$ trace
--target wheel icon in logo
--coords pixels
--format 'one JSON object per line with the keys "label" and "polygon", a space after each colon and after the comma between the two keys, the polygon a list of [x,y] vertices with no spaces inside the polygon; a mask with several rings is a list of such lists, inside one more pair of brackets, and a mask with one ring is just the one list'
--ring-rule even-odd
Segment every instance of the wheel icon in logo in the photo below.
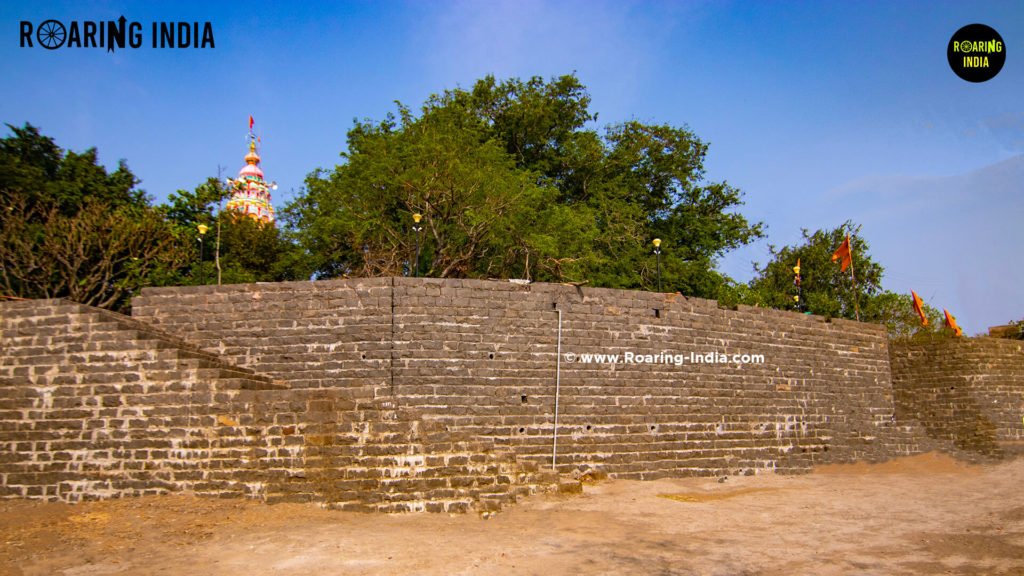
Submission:
{"label": "wheel icon in logo", "polygon": [[66,36],[66,31],[65,27],[61,22],[51,19],[43,22],[39,27],[37,31],[37,39],[44,48],[52,50],[61,47],[64,43]]}

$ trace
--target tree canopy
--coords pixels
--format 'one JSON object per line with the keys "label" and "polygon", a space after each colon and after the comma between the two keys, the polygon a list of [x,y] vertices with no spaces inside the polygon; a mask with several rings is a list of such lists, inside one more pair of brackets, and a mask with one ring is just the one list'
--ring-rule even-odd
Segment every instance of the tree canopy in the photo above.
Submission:
{"label": "tree canopy", "polygon": [[[176,270],[176,278],[166,280],[167,285],[196,285],[201,281],[226,283],[270,282],[309,279],[310,271],[306,259],[298,246],[288,238],[287,234],[273,225],[260,222],[221,209],[232,192],[217,178],[211,177],[191,191],[181,190],[169,195],[167,203],[158,207],[181,244],[188,247],[189,253],[188,265]],[[205,235],[201,255],[197,231],[199,224],[208,226],[209,230]]]}
{"label": "tree canopy", "polygon": [[[910,296],[882,289],[883,267],[872,259],[868,242],[851,221],[831,230],[804,231],[801,245],[770,248],[771,257],[747,284],[737,283],[714,269],[722,255],[765,236],[763,223],[749,221],[739,212],[744,194],[726,182],[707,181],[704,165],[709,146],[684,126],[626,121],[598,129],[586,89],[573,74],[545,80],[539,77],[498,81],[489,75],[468,89],[459,88],[432,96],[415,111],[402,103],[382,120],[354,121],[338,166],[309,173],[304,190],[282,210],[276,227],[219,209],[230,194],[218,177],[169,195],[166,203],[154,207],[123,160],[112,173],[98,164],[95,148],[79,153],[64,150],[33,126],[10,127],[11,135],[0,142],[0,289],[6,297],[66,297],[89,304],[123,310],[142,286],[296,280],[350,276],[414,275],[456,278],[519,278],[629,289],[656,289],[658,270],[652,240],[661,240],[660,268],[663,290],[746,304],[883,323],[893,338],[945,335],[941,313],[925,304],[928,327],[922,327]],[[848,231],[851,239],[854,277],[831,260]],[[802,302],[795,302],[794,266],[800,261]],[[198,225],[208,226],[200,252]]]}
{"label": "tree canopy", "polygon": [[[523,278],[540,281],[573,281],[618,288],[652,288],[656,286],[652,239],[661,238],[663,287],[712,298],[727,280],[714,270],[718,257],[763,235],[763,224],[749,222],[736,211],[743,194],[726,183],[705,182],[703,165],[708,146],[685,128],[632,121],[606,127],[603,136],[587,125],[597,117],[589,112],[590,97],[575,76],[563,76],[546,82],[542,79],[496,81],[492,76],[478,81],[471,90],[455,89],[430,98],[416,115],[404,105],[380,122],[358,121],[348,133],[348,150],[333,171],[319,170],[308,176],[306,192],[286,208],[285,217],[313,258],[317,276],[404,274],[416,265],[421,274],[440,277]],[[417,239],[411,216],[416,213],[423,215],[419,263],[414,263]]]}
{"label": "tree canopy", "polygon": [[[191,190],[169,195],[167,204],[154,207],[123,160],[113,173],[98,164],[95,148],[79,153],[64,150],[28,123],[22,129],[9,125],[12,135],[0,141],[0,288],[4,295],[27,298],[65,297],[87,304],[123,310],[142,286],[199,284],[201,278],[213,283],[218,277],[215,260],[223,262],[223,283],[307,279],[311,273],[298,247],[279,229],[215,210],[227,193],[215,177]],[[197,224],[205,224],[217,233],[207,235],[203,259],[197,241]]]}
{"label": "tree canopy", "polygon": [[[890,338],[908,338],[937,332],[942,328],[943,318],[941,313],[927,304],[922,305],[929,325],[923,326],[914,308],[911,295],[892,293],[881,288],[885,269],[872,259],[869,243],[860,235],[860,226],[848,221],[832,230],[802,231],[804,244],[780,248],[769,246],[771,260],[763,266],[755,265],[755,276],[748,285],[735,287],[730,300],[767,307],[802,311],[833,318],[855,319],[859,315],[861,321],[885,324]],[[848,232],[850,237],[852,265],[844,272],[839,262],[833,262],[832,256],[843,243]],[[799,261],[803,303],[794,300],[797,293],[794,268]]]}
{"label": "tree canopy", "polygon": [[150,206],[144,192],[135,188],[138,181],[122,160],[116,171],[109,173],[98,164],[95,148],[80,154],[62,150],[50,138],[40,135],[36,127],[26,124],[22,129],[8,125],[13,134],[0,142],[0,278],[6,295],[30,298],[67,297],[87,304],[120,309],[139,287],[156,282],[170,270],[180,266],[186,257],[163,219]]}
{"label": "tree canopy", "polygon": [[[862,299],[880,293],[884,268],[871,258],[869,244],[859,233],[860,227],[848,222],[832,230],[802,231],[803,245],[778,248],[772,244],[768,248],[772,259],[762,267],[755,264],[755,276],[750,283],[751,290],[762,306],[784,309],[796,306],[792,298],[795,293],[793,268],[799,259],[801,266],[801,279],[805,310],[824,316],[854,319],[856,312],[854,298],[857,294]],[[852,248],[852,270],[841,271],[841,267],[831,260],[833,253],[840,247],[848,231]],[[856,277],[856,289],[852,280]]]}

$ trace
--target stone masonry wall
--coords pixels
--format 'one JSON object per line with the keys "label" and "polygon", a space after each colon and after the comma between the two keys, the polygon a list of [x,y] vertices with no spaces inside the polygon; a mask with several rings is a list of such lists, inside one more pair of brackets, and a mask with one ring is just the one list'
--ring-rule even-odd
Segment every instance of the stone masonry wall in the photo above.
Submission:
{"label": "stone masonry wall", "polygon": [[[666,476],[748,473],[767,470],[806,471],[816,463],[883,458],[916,450],[912,435],[894,425],[885,335],[882,327],[754,308],[720,309],[716,302],[672,294],[489,282],[399,281],[395,288],[395,395],[403,405],[416,406],[435,419],[512,447],[520,456],[550,462],[556,377],[559,368],[558,468],[564,472],[578,468],[598,468],[617,477],[650,479]],[[764,355],[763,363],[696,363],[694,357],[742,354]],[[618,363],[583,363],[585,353],[621,355]],[[557,361],[559,311],[561,315],[561,366]],[[625,362],[627,353],[646,358],[644,362]]]}
{"label": "stone masonry wall", "polygon": [[943,446],[996,458],[1024,447],[1024,353],[1020,342],[989,339],[954,339],[922,344],[888,344],[881,326],[747,307],[725,309],[713,302],[680,295],[500,281],[378,278],[271,284],[147,289],[133,301],[133,318],[61,300],[0,303],[0,498],[36,498],[68,501],[186,490],[202,495],[317,502],[342,509],[373,511],[489,511],[558,482],[551,459],[561,474],[594,470],[623,478],[808,471],[815,465],[904,455]]}
{"label": "stone masonry wall", "polygon": [[[755,308],[720,309],[715,302],[669,294],[492,281],[383,278],[216,287],[147,289],[133,303],[133,315],[239,364],[256,369],[290,388],[354,389],[355,396],[409,412],[419,421],[513,450],[520,460],[551,465],[556,388],[558,392],[557,464],[560,472],[593,467],[624,478],[747,473],[767,470],[808,471],[814,464],[889,457],[919,451],[919,435],[895,423],[887,345],[883,327]],[[686,357],[679,365],[661,362],[585,364],[580,359],[590,353],[657,355],[666,352]],[[690,353],[705,359],[708,354],[761,354],[764,363],[716,364],[690,361]],[[559,362],[558,313],[562,313],[561,358]]]}
{"label": "stone masonry wall", "polygon": [[68,501],[145,494],[187,487],[203,493],[225,489],[251,495],[259,484],[245,475],[252,442],[228,415],[260,391],[275,388],[269,379],[236,368],[167,335],[162,335],[126,317],[62,300],[0,303],[0,497],[30,497]]}
{"label": "stone masonry wall", "polygon": [[892,343],[891,358],[897,415],[900,420],[919,420],[930,437],[952,442],[957,448],[990,457],[999,458],[1008,453],[1024,453],[1024,342],[991,338],[952,338],[933,342],[917,343]]}
{"label": "stone masonry wall", "polygon": [[[203,495],[258,498],[270,501],[316,501],[339,508],[372,511],[490,511],[557,480],[530,462],[519,463],[511,452],[494,449],[493,443],[444,430],[385,399],[374,398],[371,387],[361,385],[291,388],[230,363],[138,320],[62,300],[0,303],[0,496],[70,501],[187,490]],[[311,373],[291,372],[290,376],[308,379]]]}

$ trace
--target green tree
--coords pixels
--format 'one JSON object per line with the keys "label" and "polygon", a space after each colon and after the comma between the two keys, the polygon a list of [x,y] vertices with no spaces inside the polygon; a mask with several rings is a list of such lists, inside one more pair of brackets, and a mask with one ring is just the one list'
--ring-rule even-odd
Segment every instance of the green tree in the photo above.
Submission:
{"label": "green tree", "polygon": [[305,193],[286,208],[286,217],[315,261],[320,276],[407,274],[416,249],[410,216],[417,211],[424,216],[420,271],[433,276],[480,277],[518,277],[546,281],[586,281],[594,285],[625,288],[653,288],[656,284],[651,239],[663,239],[663,286],[710,298],[728,281],[714,270],[718,257],[763,235],[763,225],[750,223],[734,210],[741,204],[741,193],[725,183],[705,183],[703,164],[707,146],[685,128],[629,122],[607,128],[603,137],[586,125],[597,117],[589,112],[590,96],[573,75],[547,81],[537,78],[497,82],[491,76],[477,82],[471,90],[456,89],[428,99],[417,118],[404,106],[381,123],[359,122],[349,132],[344,162],[331,172],[317,171],[309,176]]}
{"label": "green tree", "polygon": [[[801,280],[805,309],[815,314],[831,317],[855,319],[858,304],[862,309],[866,298],[882,293],[881,281],[884,269],[871,258],[869,245],[859,233],[860,227],[847,222],[833,230],[818,230],[812,233],[802,229],[804,242],[801,246],[769,247],[771,259],[763,268],[755,264],[755,277],[750,283],[751,292],[748,297],[756,298],[760,305],[780,309],[793,309],[797,306],[792,298],[796,293],[793,268],[799,260],[801,265]],[[832,255],[841,245],[849,230],[852,249],[852,270],[841,271],[839,263],[832,261]]]}
{"label": "green tree", "polygon": [[[158,207],[172,231],[178,243],[187,253],[187,259],[184,265],[162,280],[161,285],[198,285],[201,279],[209,283],[216,283],[218,276],[218,255],[221,249],[220,245],[221,231],[218,227],[217,216],[219,209],[230,195],[230,191],[222,185],[218,178],[211,177],[191,191],[182,190],[169,194],[166,203]],[[198,225],[206,225],[210,230],[203,236],[202,255],[200,251]]]}
{"label": "green tree", "polygon": [[[225,284],[238,283],[304,280],[309,278],[311,270],[299,246],[273,224],[264,223],[221,209],[232,193],[219,179],[211,177],[191,191],[180,190],[168,196],[168,202],[159,208],[181,246],[188,251],[187,264],[176,271],[175,275],[162,280],[168,285],[196,285],[202,280],[207,283],[216,283],[218,278]],[[210,229],[205,235],[202,256],[200,252],[198,227],[201,223]]]}
{"label": "green tree", "polygon": [[[565,75],[547,82],[539,77],[533,77],[526,81],[511,79],[499,84],[492,75],[476,82],[471,90],[451,90],[432,98],[428,104],[435,106],[452,106],[488,129],[489,136],[499,142],[520,168],[528,168],[557,181],[570,177],[579,160],[591,161],[599,159],[594,146],[598,141],[596,133],[583,129],[586,124],[597,119],[597,115],[589,112],[590,98],[585,88],[574,75]],[[574,154],[583,150],[583,155]]]}
{"label": "green tree", "polygon": [[[889,338],[929,337],[942,332],[943,318],[941,313],[927,304],[922,305],[929,325],[923,326],[914,308],[911,295],[890,292],[882,289],[883,267],[872,259],[868,242],[859,234],[860,226],[848,221],[833,230],[802,231],[804,242],[800,246],[769,247],[772,259],[762,267],[755,265],[755,278],[747,285],[732,285],[727,288],[725,302],[752,304],[779,309],[801,310],[828,317],[856,319],[858,311],[861,321],[885,324]],[[832,256],[845,239],[848,231],[852,248],[852,267],[843,272],[839,262],[832,262]],[[803,305],[793,300],[797,293],[794,268],[800,262]]]}
{"label": "green tree", "polygon": [[[223,273],[222,278],[223,283],[274,282],[308,280],[311,274],[311,268],[304,252],[296,243],[292,242],[284,232],[273,224],[260,222],[248,217],[225,211],[219,217],[222,232],[220,258]],[[211,277],[208,268],[214,264],[211,250],[207,254],[207,278]]]}
{"label": "green tree", "polygon": [[403,106],[398,119],[391,117],[379,124],[359,123],[349,133],[349,152],[344,155],[348,162],[325,178],[318,171],[307,180],[307,192],[286,209],[286,219],[301,232],[321,276],[353,275],[362,276],[408,274],[415,254],[412,213],[424,214],[420,266],[422,274],[445,277],[496,275],[507,266],[514,242],[515,219],[540,200],[542,188],[536,184],[536,176],[516,168],[511,159],[471,121],[450,107],[429,109],[417,119]]}
{"label": "green tree", "polygon": [[1014,339],[1024,340],[1024,319],[1015,321],[1011,321],[1007,324],[1017,330],[1015,332],[1011,332],[1007,335],[1002,337]]}
{"label": "green tree", "polygon": [[884,291],[877,295],[866,299],[864,305],[862,317],[867,321],[879,323],[885,325],[890,339],[912,339],[931,338],[939,336],[952,336],[953,330],[943,328],[944,318],[942,312],[925,303],[922,306],[928,325],[922,325],[920,317],[914,309],[912,294],[899,294],[888,291]]}
{"label": "green tree", "polygon": [[21,128],[6,124],[13,134],[0,141],[0,188],[10,194],[23,197],[31,204],[41,203],[59,209],[62,214],[69,216],[75,214],[87,203],[101,202],[113,208],[128,206],[139,208],[149,205],[144,191],[135,188],[138,181],[121,159],[118,169],[111,173],[97,163],[97,152],[94,147],[82,153],[61,150],[49,137],[41,135],[36,127],[28,124]]}
{"label": "green tree", "polygon": [[9,127],[13,134],[0,142],[0,279],[5,295],[29,298],[65,297],[88,304],[116,309],[124,308],[139,288],[167,275],[184,261],[185,255],[161,217],[152,209],[143,191],[136,189],[137,180],[122,160],[116,172],[108,173],[97,161],[95,148],[79,154],[62,150],[50,138],[40,135],[37,128],[27,124],[22,128]]}

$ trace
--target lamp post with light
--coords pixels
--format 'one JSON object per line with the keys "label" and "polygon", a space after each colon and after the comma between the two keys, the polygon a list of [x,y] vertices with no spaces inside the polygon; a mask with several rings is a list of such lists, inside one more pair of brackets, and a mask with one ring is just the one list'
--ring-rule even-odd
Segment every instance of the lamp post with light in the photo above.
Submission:
{"label": "lamp post with light", "polygon": [[200,284],[205,285],[204,273],[203,266],[204,255],[203,244],[204,234],[210,229],[204,224],[200,224],[197,226],[199,233],[198,239],[200,244],[200,259],[199,263],[200,271]]}
{"label": "lamp post with light", "polygon": [[423,227],[419,224],[422,218],[421,213],[416,213],[412,215],[414,222],[413,230],[416,232],[416,253],[414,263],[414,277],[418,277],[419,260],[420,252],[420,233]]}
{"label": "lamp post with light", "polygon": [[800,275],[801,266],[800,265],[800,259],[798,259],[798,263],[793,269],[795,274],[794,283],[797,289],[797,295],[793,297],[796,304],[796,310],[799,312],[805,309],[802,296],[802,283]]}
{"label": "lamp post with light", "polygon": [[662,291],[661,275],[660,264],[660,256],[661,252],[660,248],[661,240],[660,238],[656,238],[653,240],[654,250],[655,255],[656,253],[657,263],[658,292]]}

